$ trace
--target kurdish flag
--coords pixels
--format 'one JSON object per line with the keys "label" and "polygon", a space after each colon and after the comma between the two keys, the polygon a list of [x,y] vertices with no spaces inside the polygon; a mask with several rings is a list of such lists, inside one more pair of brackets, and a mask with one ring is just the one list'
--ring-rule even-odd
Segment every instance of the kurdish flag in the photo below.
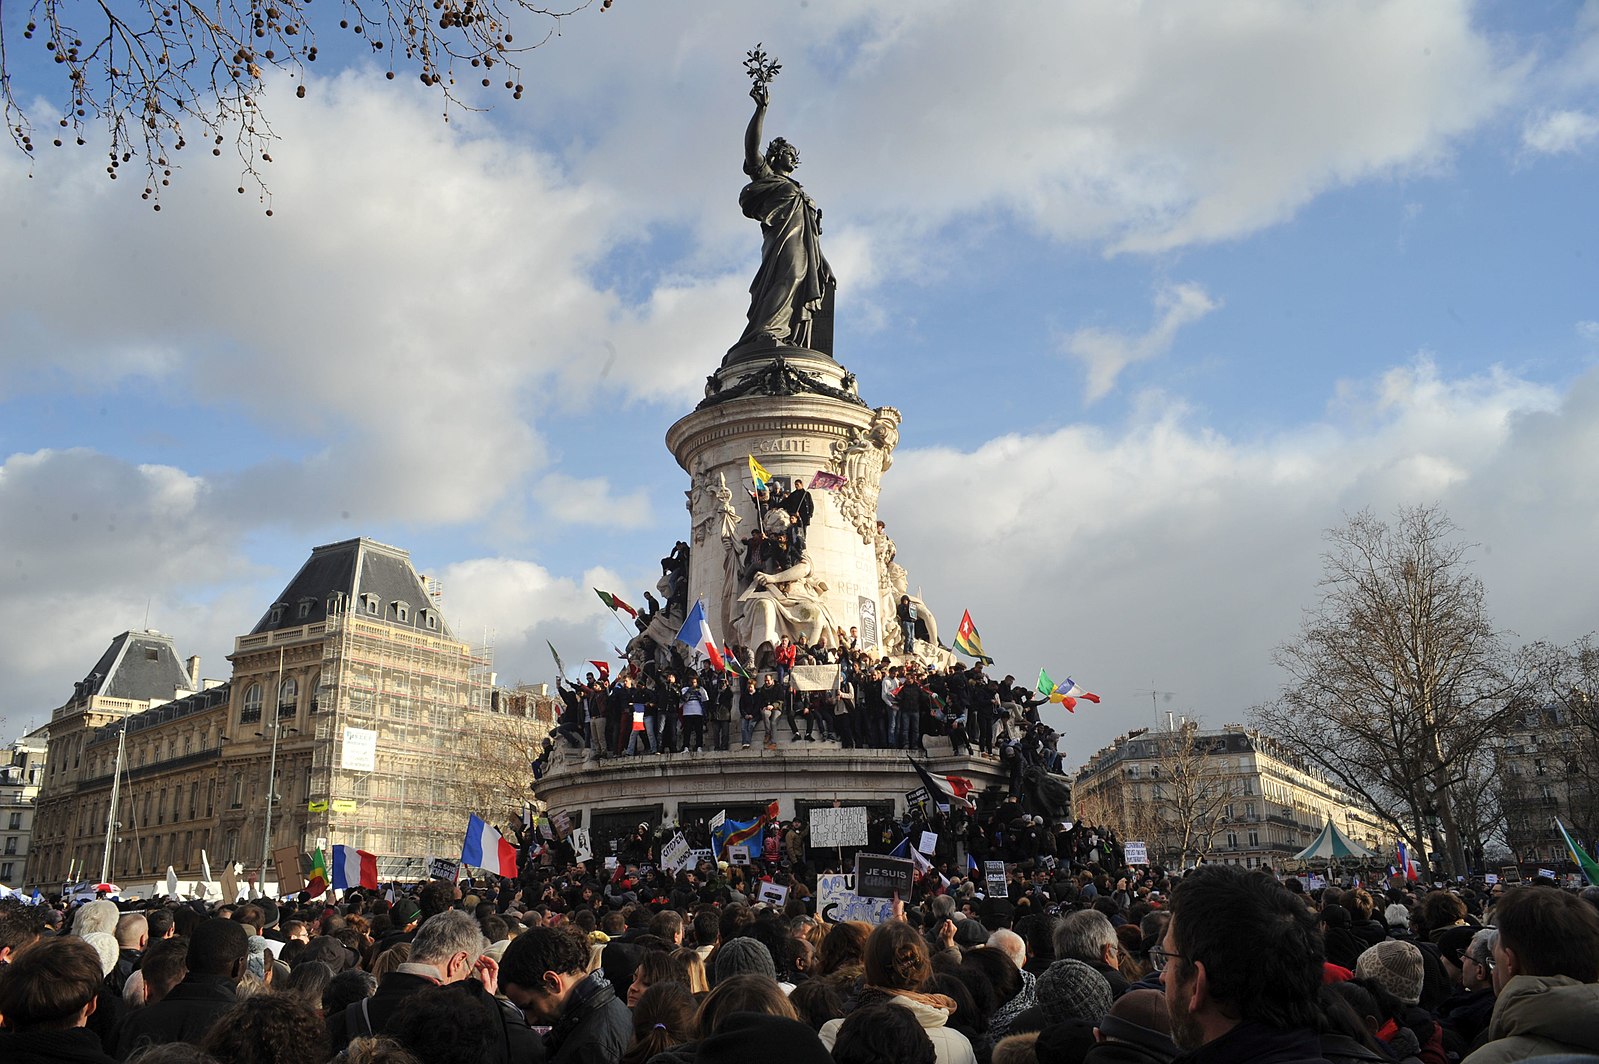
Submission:
{"label": "kurdish flag", "polygon": [[1556,823],[1566,843],[1574,861],[1580,866],[1587,881],[1591,885],[1599,885],[1599,863],[1584,850],[1578,846],[1562,822],[1557,816]]}
{"label": "kurdish flag", "polygon": [[968,611],[963,611],[963,615],[956,632],[955,645],[958,650],[985,663],[993,663],[993,659],[984,653],[980,636],[971,619]]}
{"label": "kurdish flag", "polygon": [[318,847],[314,853],[306,890],[309,897],[315,898],[325,892],[329,884],[329,877],[326,859],[322,849]]}
{"label": "kurdish flag", "polygon": [[632,617],[637,617],[637,610],[632,607],[613,594],[596,588],[595,592],[602,602],[610,609],[624,611]]}
{"label": "kurdish flag", "polygon": [[744,679],[753,679],[752,674],[742,664],[729,646],[724,645],[723,656],[729,670]]}
{"label": "kurdish flag", "polygon": [[469,814],[469,821],[462,849],[461,864],[481,868],[504,877],[513,878],[517,877],[516,849],[514,845],[503,838],[497,830],[487,824],[474,814]]}
{"label": "kurdish flag", "polygon": [[334,844],[332,862],[332,887],[337,890],[349,890],[357,887],[374,890],[379,886],[376,855],[348,846]]}
{"label": "kurdish flag", "polygon": [[751,477],[754,482],[756,490],[764,490],[769,486],[772,478],[770,473],[754,459],[753,455],[748,455],[748,462]]}
{"label": "kurdish flag", "polygon": [[726,671],[727,667],[706,619],[703,600],[699,600],[689,612],[677,636],[677,640],[704,651],[712,666],[719,671]]}

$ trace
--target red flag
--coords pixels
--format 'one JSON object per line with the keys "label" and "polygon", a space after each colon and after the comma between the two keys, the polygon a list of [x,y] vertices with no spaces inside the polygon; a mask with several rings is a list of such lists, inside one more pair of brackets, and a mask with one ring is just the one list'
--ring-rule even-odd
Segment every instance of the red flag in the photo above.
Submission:
{"label": "red flag", "polygon": [[609,676],[609,666],[608,662],[601,660],[591,660],[588,663],[596,667],[602,680],[608,680]]}
{"label": "red flag", "polygon": [[768,807],[764,814],[766,819],[772,821],[779,819],[779,801],[773,800]]}
{"label": "red flag", "polygon": [[727,667],[726,663],[714,642],[707,642],[706,649],[709,662],[719,672],[726,671]]}
{"label": "red flag", "polygon": [[624,611],[633,617],[637,617],[637,611],[618,597],[611,593],[594,589],[600,600],[613,610],[618,609]]}

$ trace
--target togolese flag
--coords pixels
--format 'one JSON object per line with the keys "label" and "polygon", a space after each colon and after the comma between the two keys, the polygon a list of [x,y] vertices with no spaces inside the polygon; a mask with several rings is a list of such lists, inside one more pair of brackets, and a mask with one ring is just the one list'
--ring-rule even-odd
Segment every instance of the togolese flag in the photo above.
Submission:
{"label": "togolese flag", "polygon": [[637,611],[618,597],[610,593],[596,588],[595,593],[608,608],[615,610],[621,610],[633,617],[637,617]]}
{"label": "togolese flag", "polygon": [[960,651],[985,663],[993,663],[993,659],[985,654],[980,637],[971,619],[968,611],[963,611],[963,615],[955,635],[955,645]]}

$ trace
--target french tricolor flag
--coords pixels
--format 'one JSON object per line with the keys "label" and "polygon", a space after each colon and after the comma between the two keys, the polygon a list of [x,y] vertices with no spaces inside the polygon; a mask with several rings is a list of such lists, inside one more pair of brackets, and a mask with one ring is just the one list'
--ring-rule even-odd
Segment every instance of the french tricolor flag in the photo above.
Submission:
{"label": "french tricolor flag", "polygon": [[1401,841],[1397,846],[1397,855],[1399,862],[1399,869],[1407,881],[1418,881],[1418,872],[1405,843]]}
{"label": "french tricolor flag", "polygon": [[463,865],[481,868],[506,878],[516,878],[518,874],[515,846],[503,838],[497,830],[487,824],[474,814],[470,814],[462,851],[461,861]]}
{"label": "french tricolor flag", "polygon": [[725,662],[707,622],[703,601],[697,601],[695,605],[689,612],[678,634],[677,639],[705,653],[712,666],[719,671],[725,671],[726,667]]}
{"label": "french tricolor flag", "polygon": [[339,890],[349,890],[357,887],[376,890],[379,884],[376,855],[348,846],[334,844],[330,870],[333,888]]}

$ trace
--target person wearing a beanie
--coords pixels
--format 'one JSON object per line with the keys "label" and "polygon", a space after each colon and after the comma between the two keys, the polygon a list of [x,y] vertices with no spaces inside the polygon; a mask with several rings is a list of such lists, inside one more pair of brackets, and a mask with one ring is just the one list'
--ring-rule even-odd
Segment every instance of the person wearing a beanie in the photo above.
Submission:
{"label": "person wearing a beanie", "polygon": [[[931,983],[933,972],[926,941],[918,931],[903,921],[892,920],[876,927],[868,937],[864,952],[865,985],[857,999],[856,1009],[885,1003],[910,1010],[934,1046],[937,1064],[976,1064],[975,1052],[967,1037],[947,1023],[958,1007],[953,999],[944,994],[924,992],[923,987]],[[828,1020],[819,1033],[823,1044],[832,1050],[845,1019]]]}
{"label": "person wearing a beanie", "polygon": [[1109,1013],[1115,998],[1104,976],[1084,962],[1072,958],[1054,961],[1037,980],[1035,988],[1036,1006],[1018,1015],[1009,1028],[1012,1033],[1044,1029],[1070,1020],[1084,1021],[1091,1027]]}
{"label": "person wearing a beanie", "polygon": [[734,976],[748,974],[762,975],[777,981],[775,965],[770,952],[764,944],[746,935],[724,941],[715,959],[714,982],[718,984]]}
{"label": "person wearing a beanie", "polygon": [[1394,940],[1389,940],[1368,948],[1359,955],[1354,969],[1357,978],[1375,982],[1405,1005],[1414,1006],[1420,1003],[1425,972],[1421,950],[1413,943]]}

